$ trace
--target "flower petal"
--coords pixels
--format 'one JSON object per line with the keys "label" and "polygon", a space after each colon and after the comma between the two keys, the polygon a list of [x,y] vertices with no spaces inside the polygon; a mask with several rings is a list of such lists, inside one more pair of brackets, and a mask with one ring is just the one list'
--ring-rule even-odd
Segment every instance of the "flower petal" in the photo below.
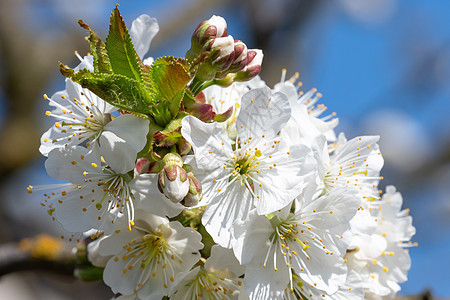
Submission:
{"label": "flower petal", "polygon": [[292,116],[288,123],[284,127],[281,132],[281,136],[285,139],[291,143],[311,145],[315,137],[319,136],[321,134],[310,120],[310,118],[307,111],[307,107],[302,104],[298,103],[291,106]]}
{"label": "flower petal", "polygon": [[100,136],[99,140],[98,149],[100,153],[104,158],[107,164],[117,173],[122,174],[126,173],[134,168],[136,159],[137,151],[132,147],[123,139],[119,137],[112,132],[106,131]]}
{"label": "flower petal", "polygon": [[[316,166],[311,151],[307,146],[301,145],[297,145],[289,148],[290,154],[283,159],[278,158],[276,161],[276,167],[264,169],[260,171],[258,178],[259,185],[255,185],[255,194],[260,196],[260,199],[255,200],[255,204],[257,208],[257,212],[261,215],[273,212],[284,207],[294,200],[302,191],[307,184],[311,174],[316,171]],[[286,152],[280,149],[280,152]]]}
{"label": "flower petal", "polygon": [[272,94],[269,88],[265,87],[252,90],[245,94],[242,98],[240,114],[237,119],[236,124],[238,135],[242,141],[246,141],[251,137],[255,138],[264,135],[269,139],[274,138],[290,119],[291,115],[291,110],[287,96],[280,92]]}
{"label": "flower petal", "polygon": [[182,204],[173,202],[164,196],[159,190],[157,186],[158,178],[158,174],[141,174],[131,181],[129,185],[133,192],[137,201],[136,207],[152,213],[159,216],[164,216],[173,217],[177,215],[185,208]]}
{"label": "flower petal", "polygon": [[204,266],[206,270],[227,270],[233,272],[236,277],[241,276],[245,271],[245,266],[240,265],[239,262],[234,255],[233,250],[224,248],[218,245],[213,245],[211,249],[211,253],[210,257],[206,261]]}
{"label": "flower petal", "polygon": [[[79,190],[76,186],[71,190],[67,190],[67,196],[63,198],[62,203],[55,203],[55,217],[65,230],[72,232],[84,232],[94,228],[98,229],[100,221],[97,218],[105,213],[105,208],[101,211],[97,210],[91,200],[102,198],[103,194],[102,190],[95,190],[93,193],[89,191],[88,198],[85,190]],[[87,211],[82,211],[84,207]]]}
{"label": "flower petal", "polygon": [[225,190],[220,198],[220,200],[214,201],[208,205],[206,210],[203,215],[202,222],[208,232],[214,240],[217,243],[223,247],[227,248],[231,248],[232,234],[230,230],[234,221],[244,219],[248,214],[253,205],[252,197],[247,189],[236,183],[237,184],[232,184]]}
{"label": "flower petal", "polygon": [[126,141],[127,144],[137,152],[139,152],[145,146],[146,142],[146,136],[148,132],[149,128],[149,120],[129,114],[125,114],[118,117],[113,120],[106,125],[103,130],[112,132],[119,137]]}
{"label": "flower petal", "polygon": [[95,152],[89,152],[86,148],[79,146],[68,148],[58,148],[51,151],[45,163],[45,167],[48,174],[54,179],[67,181],[76,184],[83,183],[85,178],[82,176],[84,171],[95,173],[98,172],[94,166],[100,166],[101,164]]}
{"label": "flower petal", "polygon": [[[278,271],[274,271],[273,259],[270,259],[265,269],[260,265],[247,265],[244,282],[248,295],[251,300],[266,299],[281,299],[285,289],[289,282],[289,272],[284,268]],[[283,260],[278,254],[276,263],[278,267],[285,264]],[[273,257],[273,253],[271,253],[271,257]],[[273,252],[272,248],[271,252]]]}
{"label": "flower petal", "polygon": [[145,14],[143,14],[133,21],[130,30],[130,35],[136,51],[138,55],[141,59],[146,55],[149,49],[152,40],[159,30],[159,26],[156,18],[152,18]]}
{"label": "flower petal", "polygon": [[[264,216],[258,216],[254,208],[248,215],[247,220],[237,220],[233,225],[233,250],[238,261],[242,264],[247,264],[253,260],[258,260],[255,258],[261,250],[264,241],[268,240],[273,231],[273,229],[268,219]],[[261,263],[264,259],[264,256],[261,261]]]}
{"label": "flower petal", "polygon": [[224,129],[220,127],[218,123],[205,123],[192,116],[186,116],[182,121],[182,127],[181,132],[183,136],[194,148],[196,161],[200,169],[214,169],[222,166],[232,152],[230,141]]}

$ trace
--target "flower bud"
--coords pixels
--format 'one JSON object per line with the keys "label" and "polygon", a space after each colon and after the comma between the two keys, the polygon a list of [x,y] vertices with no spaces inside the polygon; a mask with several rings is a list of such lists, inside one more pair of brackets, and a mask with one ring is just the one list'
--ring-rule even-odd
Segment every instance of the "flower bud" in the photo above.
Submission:
{"label": "flower bud", "polygon": [[161,192],[169,199],[173,202],[177,203],[183,200],[183,199],[189,191],[189,182],[186,171],[182,168],[183,162],[181,158],[178,154],[173,153],[169,153],[164,156],[163,161],[164,168],[159,174],[158,187]]}
{"label": "flower bud", "polygon": [[191,46],[190,50],[186,53],[186,57],[188,60],[192,60],[196,58],[202,51],[202,49],[207,41],[218,37],[225,37],[227,34],[227,26],[226,21],[222,17],[213,15],[210,19],[202,22],[198,25],[193,34],[191,40]]}
{"label": "flower bud", "polygon": [[197,205],[202,198],[203,197],[202,188],[201,182],[196,178],[192,172],[187,173],[187,174],[189,181],[189,191],[185,198],[183,200],[182,204],[188,207],[191,207]]}
{"label": "flower bud", "polygon": [[206,82],[214,79],[217,72],[226,70],[230,66],[234,59],[234,40],[231,35],[226,37],[221,37],[209,40],[203,48],[203,52],[209,52],[208,57],[200,65],[196,73],[196,77],[202,81]]}
{"label": "flower bud", "polygon": [[243,70],[248,63],[248,50],[246,46],[242,41],[238,40],[237,39],[234,43],[234,53],[235,51],[234,59],[232,63],[228,69],[225,71],[228,73],[235,73],[239,71]]}
{"label": "flower bud", "polygon": [[263,60],[263,54],[262,50],[258,49],[251,49],[253,50],[248,50],[247,59],[247,64],[243,70],[236,73],[235,81],[247,81],[253,78],[259,74],[261,70],[262,58]]}
{"label": "flower bud", "polygon": [[151,162],[146,158],[139,158],[136,162],[135,170],[137,174],[140,174],[147,173],[149,169],[150,165]]}
{"label": "flower bud", "polygon": [[212,121],[223,122],[225,121],[232,115],[233,111],[233,106],[230,106],[227,111],[223,112],[224,113],[218,114],[213,111],[213,107],[211,104],[203,103],[191,103],[191,104],[185,106],[187,112],[192,115],[204,122],[208,122]]}
{"label": "flower bud", "polygon": [[136,162],[135,171],[136,174],[153,173],[159,173],[161,170],[161,165],[158,161],[150,160],[146,158],[142,157],[143,158],[139,158]]}
{"label": "flower bud", "polygon": [[212,65],[217,65],[223,70],[227,69],[234,59],[234,40],[232,36],[225,37],[221,37],[209,40],[205,45],[203,49],[205,51],[210,51],[210,55],[209,59]]}
{"label": "flower bud", "polygon": [[217,30],[215,37],[223,37],[227,36],[227,24],[224,18],[220,16],[213,15],[207,22],[212,26],[215,26]]}

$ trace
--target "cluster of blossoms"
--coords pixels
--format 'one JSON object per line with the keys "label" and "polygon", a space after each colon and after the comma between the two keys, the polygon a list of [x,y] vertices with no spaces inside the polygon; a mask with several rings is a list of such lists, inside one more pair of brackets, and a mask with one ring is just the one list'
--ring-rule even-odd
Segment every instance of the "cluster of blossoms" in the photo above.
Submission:
{"label": "cluster of blossoms", "polygon": [[284,69],[279,83],[270,88],[257,76],[261,69],[262,51],[248,49],[244,43],[229,36],[225,20],[217,15],[199,24],[192,37],[192,45],[184,59],[169,57],[143,59],[158,28],[157,21],[144,14],[136,19],[128,32],[117,8],[111,14],[110,31],[105,45],[89,26],[79,20],[80,25],[90,32],[91,55],[80,57],[80,63],[74,70],[60,64],[61,73],[66,76],[66,90],[45,98],[53,109],[45,114],[55,119],[54,125],[42,135],[40,151],[47,158],[45,166],[49,176],[68,183],[39,187],[28,187],[29,192],[45,190],[43,206],[47,207],[49,214],[71,233],[90,233],[93,240],[87,247],[90,263],[103,269],[103,281],[122,299],[234,299],[392,299],[400,288],[398,284],[405,281],[411,262],[406,248],[415,230],[407,210],[401,211],[402,197],[391,185],[381,197],[378,187],[383,160],[375,136],[362,136],[347,140],[343,133],[336,136],[334,130],[338,122],[333,114],[324,116],[325,106],[318,103],[322,95],[313,89],[303,93],[297,74],[288,79]]}

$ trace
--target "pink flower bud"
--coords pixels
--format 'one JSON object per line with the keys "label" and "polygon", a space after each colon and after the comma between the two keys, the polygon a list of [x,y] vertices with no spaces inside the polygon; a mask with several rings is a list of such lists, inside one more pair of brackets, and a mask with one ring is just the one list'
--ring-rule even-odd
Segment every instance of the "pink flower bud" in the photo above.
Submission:
{"label": "pink flower bud", "polygon": [[202,63],[197,70],[196,75],[197,78],[204,82],[209,81],[215,78],[217,72],[225,70],[230,66],[234,59],[234,40],[231,35],[226,37],[221,37],[209,40],[204,46],[202,51],[208,53],[207,58]]}
{"label": "pink flower bud", "polygon": [[186,171],[182,168],[183,162],[181,158],[178,154],[173,153],[169,153],[164,156],[163,161],[164,168],[159,174],[158,187],[161,192],[169,199],[173,202],[177,203],[183,200],[189,191],[189,180],[187,180],[187,175]]}
{"label": "pink flower bud", "polygon": [[[248,51],[246,46],[242,41],[238,40],[237,39],[234,43],[234,58],[231,64],[226,70],[216,73],[216,74],[215,78],[221,80],[225,79],[229,74],[238,72],[244,69],[248,63],[248,59],[247,57]],[[234,80],[234,76],[231,78],[233,79],[230,84],[235,81]]]}
{"label": "pink flower bud", "polygon": [[253,78],[259,74],[261,70],[261,66],[263,57],[263,53],[262,50],[258,49],[253,49],[248,51],[247,58],[247,64],[243,70],[236,73],[235,81],[247,81]]}
{"label": "pink flower bud", "polygon": [[227,32],[227,26],[226,22],[222,17],[213,15],[210,19],[202,22],[198,25],[193,34],[191,40],[191,46],[190,50],[186,53],[186,57],[188,60],[192,60],[196,58],[202,51],[202,49],[207,41],[215,38],[222,37],[226,36]]}
{"label": "pink flower bud", "polygon": [[203,103],[193,103],[186,106],[186,111],[204,122],[208,122],[212,121],[223,122],[225,121],[232,115],[233,111],[233,106],[231,106],[228,110],[221,114],[217,114],[213,111],[213,107],[211,104]]}
{"label": "pink flower bud", "polygon": [[211,26],[215,26],[216,30],[216,36],[214,37],[225,37],[227,34],[227,24],[224,18],[219,16],[213,15],[208,21],[207,19],[207,23],[211,25]]}
{"label": "pink flower bud", "polygon": [[[234,58],[234,40],[232,36],[225,37],[221,37],[213,39],[209,41],[205,45],[203,49],[205,51],[210,51],[211,53],[209,60],[210,60],[212,65],[220,64],[222,67],[222,69],[226,69],[233,62]],[[223,62],[229,63],[224,65]]]}
{"label": "pink flower bud", "polygon": [[231,65],[227,71],[229,73],[235,73],[244,69],[248,62],[248,57],[247,59],[248,54],[248,50],[246,46],[242,41],[238,40],[234,42],[234,50],[235,54],[234,59]]}

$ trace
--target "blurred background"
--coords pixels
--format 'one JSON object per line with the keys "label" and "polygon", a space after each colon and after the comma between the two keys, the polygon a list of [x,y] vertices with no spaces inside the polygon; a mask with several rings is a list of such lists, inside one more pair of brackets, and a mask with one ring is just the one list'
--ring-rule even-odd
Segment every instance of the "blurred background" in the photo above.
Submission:
{"label": "blurred background", "polygon": [[[374,134],[381,135],[380,146],[385,159],[382,187],[393,184],[403,193],[405,209],[410,207],[417,233],[413,239],[420,246],[410,249],[412,267],[399,295],[421,295],[427,290],[436,299],[450,299],[450,197],[450,0],[338,0],[334,1],[302,0],[183,0],[147,1],[129,0],[121,3],[120,10],[127,24],[143,13],[159,19],[160,31],[152,43],[149,55],[155,57],[166,55],[183,56],[190,46],[190,37],[197,24],[214,14],[223,16],[228,21],[228,33],[246,43],[249,48],[261,48],[264,52],[262,78],[271,86],[280,80],[281,68],[287,68],[289,76],[298,71],[305,89],[316,88],[324,95],[322,102],[341,119],[336,132],[342,131],[350,138],[360,135]],[[48,108],[42,96],[64,89],[64,79],[58,70],[58,60],[73,67],[78,63],[73,50],[83,55],[89,51],[85,36],[86,32],[78,26],[77,20],[82,19],[102,37],[106,38],[110,12],[118,0],[0,0],[0,244],[6,245],[43,233],[60,236],[60,229],[41,206],[39,195],[27,195],[26,186],[55,183],[45,172],[44,159],[38,152],[40,135],[50,126],[51,120],[43,114]],[[103,284],[81,282],[61,272],[19,272],[0,277],[0,299],[109,299],[113,294]],[[0,246],[0,260],[8,256],[8,251]]]}

